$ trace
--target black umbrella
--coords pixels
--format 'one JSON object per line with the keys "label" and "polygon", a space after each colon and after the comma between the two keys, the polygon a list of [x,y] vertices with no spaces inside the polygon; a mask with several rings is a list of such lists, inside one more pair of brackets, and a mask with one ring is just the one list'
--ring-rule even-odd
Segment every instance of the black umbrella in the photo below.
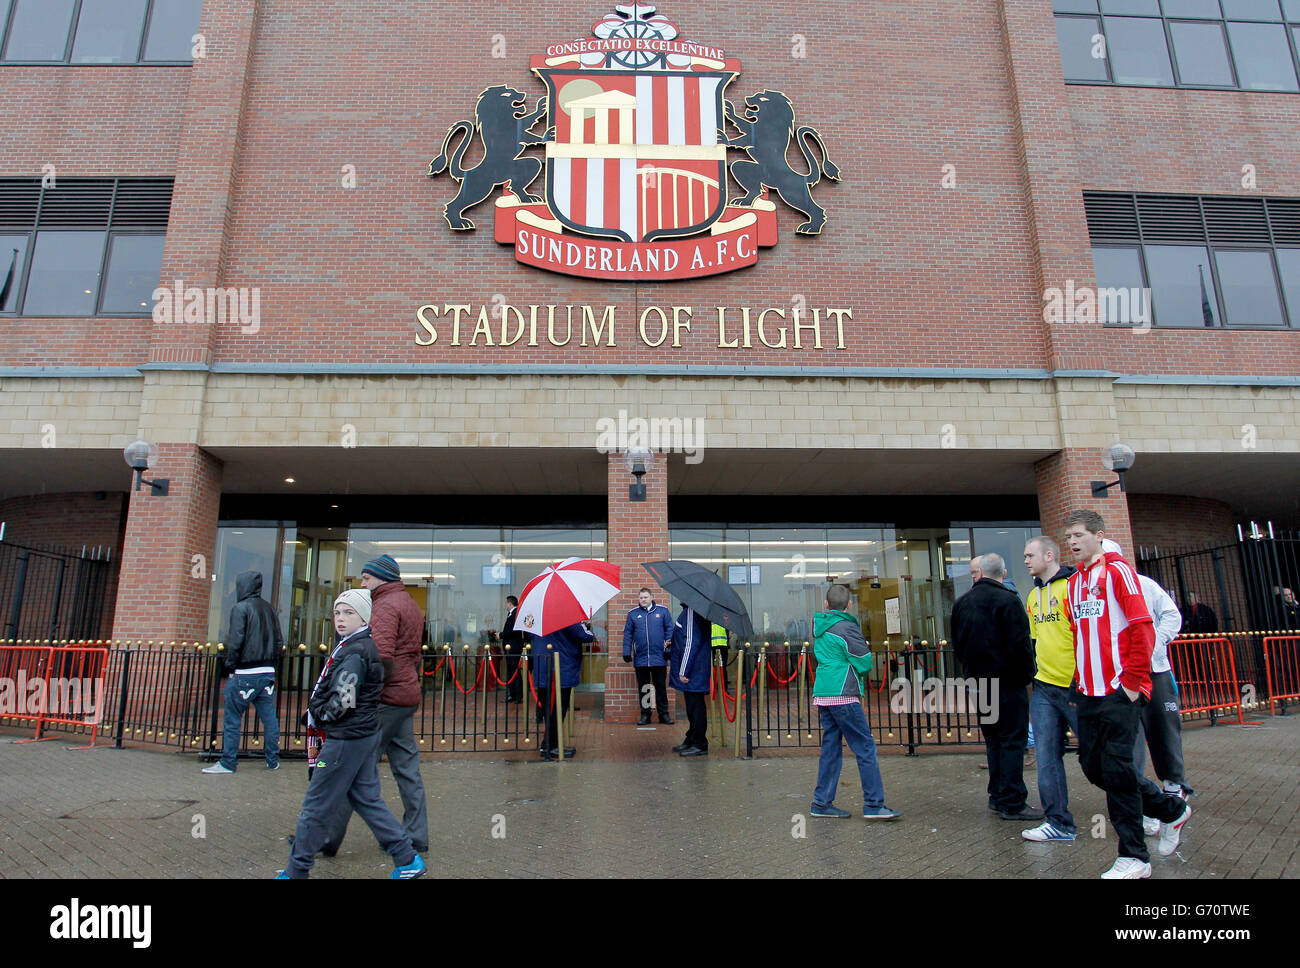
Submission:
{"label": "black umbrella", "polygon": [[661,587],[709,621],[745,638],[753,636],[753,627],[745,606],[738,595],[718,574],[692,561],[670,560],[642,564]]}

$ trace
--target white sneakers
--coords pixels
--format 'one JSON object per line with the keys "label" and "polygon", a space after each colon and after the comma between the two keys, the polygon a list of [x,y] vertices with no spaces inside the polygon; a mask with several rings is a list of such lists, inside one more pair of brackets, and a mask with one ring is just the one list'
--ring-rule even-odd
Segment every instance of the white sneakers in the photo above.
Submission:
{"label": "white sneakers", "polygon": [[225,767],[219,762],[218,762],[205,768],[201,772],[205,774],[231,774],[236,772]]}
{"label": "white sneakers", "polygon": [[1160,833],[1161,825],[1160,821],[1154,818],[1144,816],[1142,819],[1144,834],[1147,836],[1154,836]]}
{"label": "white sneakers", "polygon": [[1152,869],[1150,863],[1144,863],[1134,858],[1120,857],[1115,862],[1113,866],[1101,875],[1101,879],[1145,879],[1151,875]]}
{"label": "white sneakers", "polygon": [[1161,824],[1160,835],[1157,847],[1159,853],[1163,856],[1169,856],[1175,851],[1180,841],[1182,828],[1190,817],[1192,812],[1190,805],[1187,805],[1182,814],[1178,819],[1170,823]]}

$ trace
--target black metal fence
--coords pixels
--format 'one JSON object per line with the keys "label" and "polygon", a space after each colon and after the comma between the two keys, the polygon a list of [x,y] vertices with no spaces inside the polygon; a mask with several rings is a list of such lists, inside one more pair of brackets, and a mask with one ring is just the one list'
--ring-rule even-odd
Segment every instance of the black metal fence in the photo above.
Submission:
{"label": "black metal fence", "polygon": [[[1224,634],[1232,643],[1239,690],[1249,698],[1242,705],[1248,709],[1268,699],[1263,639],[1270,634],[1300,630],[1300,606],[1293,591],[1300,585],[1300,536],[1261,529],[1253,523],[1235,543],[1178,550],[1139,549],[1137,569],[1164,587],[1179,606],[1183,619],[1183,634]],[[1212,711],[1196,715],[1216,719]]]}
{"label": "black metal fence", "polygon": [[0,639],[71,640],[97,637],[106,633],[105,622],[110,601],[112,566],[109,548],[86,548],[77,553],[51,551],[0,542],[0,635]]}

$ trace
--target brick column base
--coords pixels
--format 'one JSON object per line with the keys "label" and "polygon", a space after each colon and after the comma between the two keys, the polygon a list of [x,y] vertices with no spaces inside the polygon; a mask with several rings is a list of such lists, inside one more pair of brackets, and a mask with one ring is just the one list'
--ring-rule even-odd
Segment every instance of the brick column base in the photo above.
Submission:
{"label": "brick column base", "polygon": [[113,638],[172,641],[201,641],[206,639],[222,474],[221,462],[193,444],[160,444],[161,460],[145,477],[170,480],[168,496],[153,494],[147,486],[131,492],[121,564],[113,631]]}
{"label": "brick column base", "polygon": [[1096,480],[1110,482],[1116,479],[1116,474],[1106,468],[1103,462],[1105,455],[1101,450],[1074,448],[1067,448],[1037,462],[1035,467],[1042,532],[1062,543],[1062,564],[1074,565],[1064,544],[1065,519],[1074,510],[1093,510],[1101,515],[1105,523],[1105,535],[1119,543],[1127,560],[1135,562],[1137,550],[1134,546],[1127,496],[1117,486],[1110,489],[1105,497],[1093,498],[1089,482]]}
{"label": "brick column base", "polygon": [[657,454],[645,462],[647,473],[642,479],[648,489],[646,502],[630,502],[629,487],[634,481],[623,454],[610,454],[608,462],[608,561],[620,566],[622,593],[609,603],[609,661],[605,677],[605,721],[611,723],[634,723],[641,713],[634,669],[622,661],[622,634],[627,613],[636,606],[639,588],[650,587],[657,603],[667,604],[669,596],[657,586],[642,563],[670,558],[667,519],[667,469],[665,455]]}

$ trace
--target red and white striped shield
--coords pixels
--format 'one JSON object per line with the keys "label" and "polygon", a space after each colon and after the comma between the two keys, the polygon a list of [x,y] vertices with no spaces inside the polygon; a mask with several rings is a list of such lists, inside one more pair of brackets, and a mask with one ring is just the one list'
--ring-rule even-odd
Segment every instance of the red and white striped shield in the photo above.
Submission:
{"label": "red and white striped shield", "polygon": [[555,130],[554,141],[546,144],[546,199],[557,220],[577,232],[636,242],[694,234],[706,228],[721,215],[726,204],[726,146],[719,142],[718,131],[723,121],[723,92],[734,73],[692,70],[628,70],[559,68],[536,70],[548,87],[550,118]]}
{"label": "red and white striped shield", "polygon": [[605,561],[572,557],[551,566],[527,584],[521,593],[515,624],[515,629],[537,635],[543,635],[589,619],[603,605],[619,593],[620,568]]}

